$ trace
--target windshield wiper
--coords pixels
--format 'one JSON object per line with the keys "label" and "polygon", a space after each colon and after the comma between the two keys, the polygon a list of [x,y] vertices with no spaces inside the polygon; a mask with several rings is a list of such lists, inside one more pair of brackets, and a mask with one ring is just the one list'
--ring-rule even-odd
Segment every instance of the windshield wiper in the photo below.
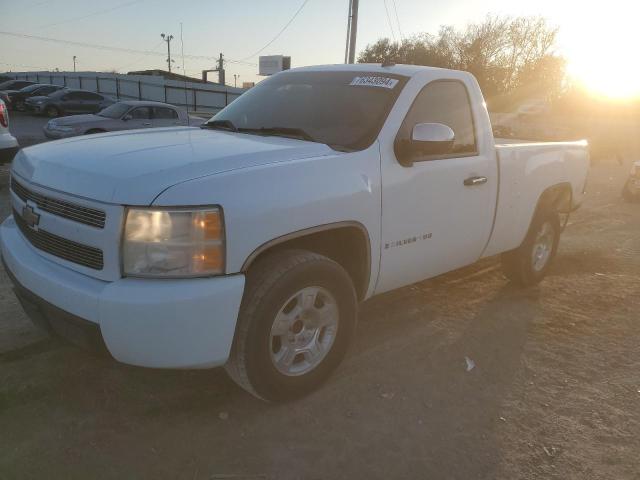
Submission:
{"label": "windshield wiper", "polygon": [[234,132],[238,132],[238,128],[234,125],[232,121],[228,120],[214,120],[212,121],[206,122],[201,125],[200,128],[207,129],[213,129],[230,131]]}
{"label": "windshield wiper", "polygon": [[238,132],[247,133],[253,133],[266,136],[280,136],[284,137],[304,140],[314,142],[318,142],[313,137],[304,130],[299,128],[283,127],[263,127],[259,128],[241,128],[237,129]]}

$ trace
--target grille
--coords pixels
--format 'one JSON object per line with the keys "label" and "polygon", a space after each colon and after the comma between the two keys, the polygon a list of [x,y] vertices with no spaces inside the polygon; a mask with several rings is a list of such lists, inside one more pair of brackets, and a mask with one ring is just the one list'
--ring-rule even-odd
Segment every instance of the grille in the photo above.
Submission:
{"label": "grille", "polygon": [[27,226],[20,214],[14,209],[13,213],[15,221],[22,233],[28,241],[38,249],[55,256],[77,264],[82,265],[97,270],[102,270],[104,265],[103,252],[99,249],[81,244],[55,235],[40,229],[34,230]]}
{"label": "grille", "polygon": [[77,205],[72,203],[50,198],[40,194],[31,191],[19,183],[12,177],[11,180],[11,188],[16,195],[24,201],[30,200],[36,204],[40,210],[84,224],[99,228],[104,228],[106,216],[104,212],[98,210]]}

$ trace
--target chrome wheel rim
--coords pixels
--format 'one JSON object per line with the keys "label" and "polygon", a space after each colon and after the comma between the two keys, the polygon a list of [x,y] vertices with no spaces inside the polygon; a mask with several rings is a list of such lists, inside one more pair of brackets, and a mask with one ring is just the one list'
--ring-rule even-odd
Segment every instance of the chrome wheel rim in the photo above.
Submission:
{"label": "chrome wheel rim", "polygon": [[537,234],[533,247],[532,256],[532,263],[533,269],[537,272],[542,271],[548,263],[553,249],[555,235],[553,227],[550,222],[545,222],[541,227]]}
{"label": "chrome wheel rim", "polygon": [[336,300],[329,291],[321,287],[313,286],[299,290],[286,301],[277,314],[271,327],[270,342],[270,351],[272,363],[279,372],[288,376],[297,376],[306,374],[319,365],[324,359],[330,350],[335,340],[338,328],[339,318],[339,312]]}

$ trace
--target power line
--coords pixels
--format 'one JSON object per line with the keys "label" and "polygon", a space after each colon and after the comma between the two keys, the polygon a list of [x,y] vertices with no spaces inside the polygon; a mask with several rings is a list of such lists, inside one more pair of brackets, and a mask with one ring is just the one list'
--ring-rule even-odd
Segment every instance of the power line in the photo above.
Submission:
{"label": "power line", "polygon": [[[135,60],[129,62],[122,66],[115,69],[118,71],[125,69],[132,65],[137,63],[143,59],[143,58],[148,55],[138,56]],[[160,42],[153,46],[150,50],[151,51],[156,51],[164,42],[164,40],[160,40]],[[163,52],[155,52],[159,55],[163,54],[161,53]]]}
{"label": "power line", "polygon": [[143,0],[135,0],[126,2],[107,9],[102,10],[93,12],[83,16],[76,17],[53,23],[44,25],[39,27],[40,29],[47,28],[64,24],[81,20],[92,17],[92,16],[104,14],[122,8],[138,3]]}
{"label": "power line", "polygon": [[392,0],[393,2],[393,6],[395,13],[396,20],[398,28],[398,30],[401,41],[404,41],[404,35],[403,35],[397,9],[396,0]]}
{"label": "power line", "polygon": [[[158,52],[138,50],[127,48],[85,43],[46,37],[24,34],[12,32],[0,31],[0,35],[50,42],[86,48],[132,54],[146,55],[151,56],[163,55]],[[185,58],[197,60],[212,60],[217,61],[218,57],[198,55],[189,55],[185,54]],[[230,63],[241,64],[249,66],[256,66],[256,64],[239,60],[226,59],[226,61]]]}
{"label": "power line", "polygon": [[300,7],[298,9],[293,16],[278,33],[275,37],[274,37],[263,47],[253,54],[241,59],[241,61],[245,61],[258,55],[272,44],[279,38],[295,19],[300,13],[309,1],[310,0],[304,0]]}
{"label": "power line", "polygon": [[390,28],[392,37],[394,42],[398,42],[397,41],[394,29],[391,21],[391,17],[390,17],[386,0],[383,0],[385,10],[389,28]]}

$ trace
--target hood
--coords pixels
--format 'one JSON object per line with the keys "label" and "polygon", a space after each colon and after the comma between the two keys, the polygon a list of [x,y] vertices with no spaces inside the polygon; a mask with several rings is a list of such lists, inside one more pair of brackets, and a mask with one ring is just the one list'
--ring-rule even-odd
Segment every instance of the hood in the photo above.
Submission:
{"label": "hood", "polygon": [[94,123],[100,123],[110,121],[114,119],[98,116],[100,115],[88,114],[83,114],[81,115],[72,115],[70,116],[57,118],[50,121],[49,124],[53,124],[61,126],[73,126],[81,124]]}
{"label": "hood", "polygon": [[306,158],[337,154],[327,145],[286,138],[260,136],[187,127],[175,127],[128,132],[119,132],[77,137],[50,142],[22,149],[13,161],[13,172],[27,180],[44,187],[86,198],[109,203],[129,205],[149,205],[164,190],[176,184],[205,176],[219,174],[228,171]]}

